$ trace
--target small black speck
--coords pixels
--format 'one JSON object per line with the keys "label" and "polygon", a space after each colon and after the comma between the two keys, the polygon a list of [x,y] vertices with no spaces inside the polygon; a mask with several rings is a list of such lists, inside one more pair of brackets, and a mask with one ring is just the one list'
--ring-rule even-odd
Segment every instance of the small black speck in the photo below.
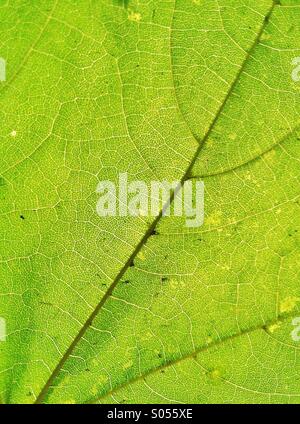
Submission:
{"label": "small black speck", "polygon": [[129,267],[134,267],[134,261],[132,261],[129,263]]}
{"label": "small black speck", "polygon": [[165,282],[169,279],[166,277],[162,277],[161,281],[164,282]]}
{"label": "small black speck", "polygon": [[131,283],[130,282],[129,280],[126,280],[122,283],[127,284]]}
{"label": "small black speck", "polygon": [[20,218],[23,220],[25,220],[25,217],[22,215],[20,215]]}
{"label": "small black speck", "polygon": [[152,237],[154,235],[158,235],[159,233],[154,229],[151,233]]}
{"label": "small black speck", "polygon": [[53,304],[49,302],[41,301],[39,301],[39,304],[47,306],[53,306]]}

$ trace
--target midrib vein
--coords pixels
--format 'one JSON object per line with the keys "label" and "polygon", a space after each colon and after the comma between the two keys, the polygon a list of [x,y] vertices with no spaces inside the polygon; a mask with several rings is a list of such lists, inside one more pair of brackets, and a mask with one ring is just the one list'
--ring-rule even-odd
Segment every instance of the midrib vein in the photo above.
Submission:
{"label": "midrib vein", "polygon": [[264,330],[268,333],[267,328],[273,325],[281,323],[295,316],[296,312],[292,312],[294,313],[285,314],[277,317],[276,319],[270,320],[262,324],[257,325],[225,337],[221,338],[218,340],[207,345],[202,346],[197,349],[182,356],[176,359],[167,362],[158,367],[153,368],[141,375],[140,375],[117,386],[110,391],[96,398],[88,400],[82,403],[89,404],[96,403],[107,397],[112,395],[116,393],[120,390],[135,383],[170,367],[180,363],[186,360],[194,358],[200,354],[231,341],[243,336],[248,335],[257,331]]}
{"label": "midrib vein", "polygon": [[[134,260],[152,234],[162,216],[163,208],[159,215],[155,219],[130,256],[124,266],[119,272],[107,291],[79,331],[67,350],[60,360],[42,389],[35,402],[35,404],[43,403],[53,382],[59,374],[64,365],[92,323],[115,289],[118,283]],[[202,140],[201,141],[185,173],[181,179],[180,185],[183,185],[185,181],[189,179],[193,167],[202,149],[218,121],[240,78],[246,66],[248,61],[259,42],[260,39],[267,25],[275,7],[277,5],[277,1],[273,0],[272,5],[269,10],[257,35],[252,46],[249,50],[228,92]],[[173,202],[175,189],[171,195],[167,205]],[[186,124],[189,129],[189,125],[186,122]],[[178,105],[180,112],[181,112],[179,105]],[[176,93],[175,86],[174,89]]]}

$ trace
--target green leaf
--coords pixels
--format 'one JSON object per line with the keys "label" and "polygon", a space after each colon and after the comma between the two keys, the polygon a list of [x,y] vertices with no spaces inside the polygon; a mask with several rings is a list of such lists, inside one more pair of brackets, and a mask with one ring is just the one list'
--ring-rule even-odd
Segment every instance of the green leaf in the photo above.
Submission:
{"label": "green leaf", "polygon": [[[7,322],[7,340],[0,343],[0,395],[3,403],[155,403],[235,403],[299,403],[300,344],[292,338],[293,319],[300,314],[299,264],[300,222],[299,208],[300,82],[294,81],[292,60],[300,54],[300,0],[221,0],[103,1],[67,0],[1,2],[0,55],[7,61],[6,81],[0,83],[1,108],[0,205],[0,315]],[[131,180],[154,181],[205,181],[205,222],[201,228],[186,228],[184,217],[98,217],[96,185],[102,180],[118,181],[119,174],[126,172]]]}

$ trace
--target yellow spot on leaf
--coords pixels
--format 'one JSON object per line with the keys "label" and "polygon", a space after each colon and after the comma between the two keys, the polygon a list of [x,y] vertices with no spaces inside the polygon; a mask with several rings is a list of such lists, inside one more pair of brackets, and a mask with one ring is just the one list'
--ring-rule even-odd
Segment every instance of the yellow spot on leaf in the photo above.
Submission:
{"label": "yellow spot on leaf", "polygon": [[289,312],[293,310],[296,306],[297,304],[300,300],[300,298],[294,297],[286,297],[280,304],[280,312],[283,313]]}
{"label": "yellow spot on leaf", "polygon": [[263,33],[261,36],[261,40],[264,41],[265,40],[269,40],[271,38],[271,34]]}
{"label": "yellow spot on leaf", "polygon": [[140,22],[141,20],[141,15],[142,14],[131,11],[128,16],[128,19],[131,21],[136,22]]}
{"label": "yellow spot on leaf", "polygon": [[171,279],[170,281],[170,285],[171,289],[176,289],[178,286],[178,281]]}
{"label": "yellow spot on leaf", "polygon": [[10,133],[11,137],[16,137],[17,133],[16,130],[14,130]]}
{"label": "yellow spot on leaf", "polygon": [[250,171],[247,171],[245,175],[245,180],[251,180],[252,179],[252,175]]}
{"label": "yellow spot on leaf", "polygon": [[142,334],[141,339],[142,341],[146,341],[152,338],[153,336],[153,334],[149,331],[147,332]]}
{"label": "yellow spot on leaf", "polygon": [[273,150],[271,150],[264,155],[265,159],[269,162],[273,163],[276,156],[276,152],[273,148]]}
{"label": "yellow spot on leaf", "polygon": [[95,396],[98,394],[98,387],[97,386],[93,386],[91,390],[91,394]]}
{"label": "yellow spot on leaf", "polygon": [[280,328],[280,323],[274,323],[276,324],[272,324],[267,327],[268,332],[273,333],[278,329]]}
{"label": "yellow spot on leaf", "polygon": [[222,213],[221,211],[217,211],[213,213],[206,219],[206,224],[211,225],[217,225],[221,223],[221,219]]}
{"label": "yellow spot on leaf", "polygon": [[101,384],[105,384],[108,380],[108,376],[106,375],[100,375],[98,379],[98,382]]}
{"label": "yellow spot on leaf", "polygon": [[145,256],[144,252],[140,251],[137,256],[140,260],[144,261],[145,260]]}
{"label": "yellow spot on leaf", "polygon": [[124,364],[123,369],[125,369],[125,370],[131,367],[132,367],[133,363],[133,361],[132,360],[128,361],[128,362]]}
{"label": "yellow spot on leaf", "polygon": [[220,370],[216,369],[215,368],[212,372],[211,370],[210,377],[214,380],[216,380],[220,378],[221,377],[221,373]]}
{"label": "yellow spot on leaf", "polygon": [[99,387],[100,387],[106,383],[107,383],[108,379],[107,375],[100,375],[98,379],[97,380],[98,385],[94,385],[91,390],[91,394],[95,396],[99,393]]}
{"label": "yellow spot on leaf", "polygon": [[206,144],[207,147],[209,148],[213,146],[214,144],[214,140],[213,139],[209,139]]}
{"label": "yellow spot on leaf", "polygon": [[227,271],[231,270],[230,269],[230,266],[226,265],[225,266],[221,266],[221,269]]}

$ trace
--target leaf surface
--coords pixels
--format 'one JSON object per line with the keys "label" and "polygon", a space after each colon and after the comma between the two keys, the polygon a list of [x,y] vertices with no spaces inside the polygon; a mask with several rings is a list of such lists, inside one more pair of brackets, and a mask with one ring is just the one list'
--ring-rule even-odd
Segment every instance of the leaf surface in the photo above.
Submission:
{"label": "leaf surface", "polygon": [[[291,339],[292,319],[299,314],[299,177],[300,102],[299,83],[293,81],[291,60],[300,53],[300,5],[298,1],[202,0],[130,1],[126,5],[116,0],[94,2],[74,1],[19,1],[1,4],[0,12],[5,24],[1,29],[1,55],[7,59],[7,82],[1,83],[0,244],[0,310],[8,325],[7,343],[0,343],[0,393],[4,403],[172,402],[203,403],[299,402],[299,344]],[[103,180],[117,181],[121,172],[128,172],[130,180],[200,180],[205,182],[205,222],[201,228],[187,229],[184,217],[125,217],[101,218],[96,214],[97,184]]]}

